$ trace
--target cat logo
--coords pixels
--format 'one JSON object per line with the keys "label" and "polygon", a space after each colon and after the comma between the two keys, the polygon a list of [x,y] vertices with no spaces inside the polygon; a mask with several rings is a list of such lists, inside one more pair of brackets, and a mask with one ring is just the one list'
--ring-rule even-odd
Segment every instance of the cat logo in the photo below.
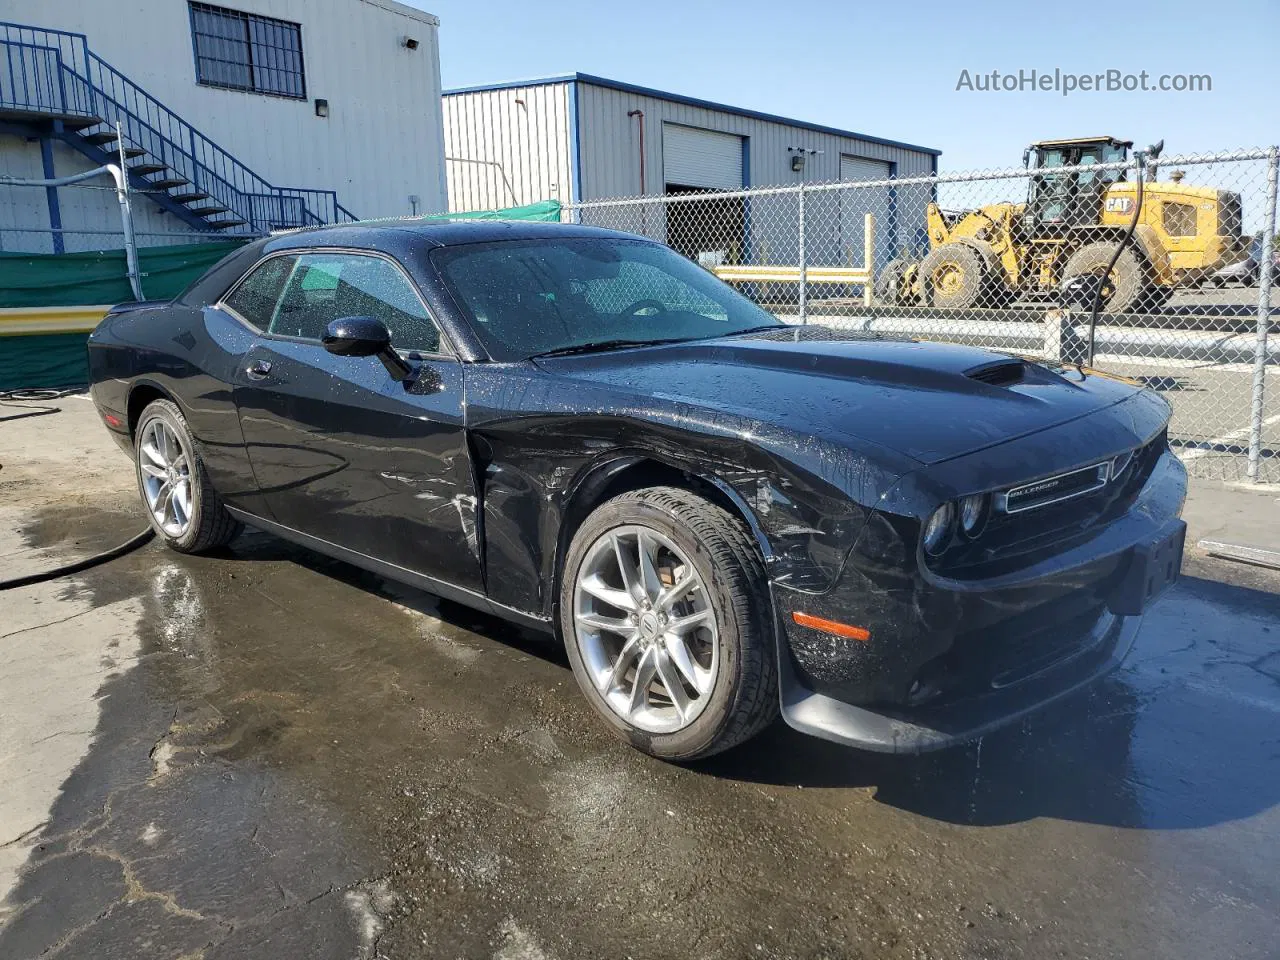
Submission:
{"label": "cat logo", "polygon": [[1133,198],[1125,196],[1120,197],[1111,197],[1106,199],[1105,204],[1105,211],[1109,213],[1128,214],[1132,213],[1134,202]]}

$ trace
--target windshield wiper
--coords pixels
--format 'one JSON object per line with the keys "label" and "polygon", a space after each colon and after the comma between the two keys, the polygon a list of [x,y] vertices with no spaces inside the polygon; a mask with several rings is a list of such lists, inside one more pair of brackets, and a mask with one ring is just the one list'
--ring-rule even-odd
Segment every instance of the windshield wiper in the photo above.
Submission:
{"label": "windshield wiper", "polygon": [[653,346],[687,341],[691,338],[673,338],[646,340],[624,339],[611,339],[595,341],[558,348],[531,355],[530,359],[537,359],[597,352],[635,347]]}
{"label": "windshield wiper", "polygon": [[735,337],[755,333],[785,329],[791,329],[791,325],[783,323],[776,323],[774,324],[767,324],[736,331],[734,333],[724,335]]}

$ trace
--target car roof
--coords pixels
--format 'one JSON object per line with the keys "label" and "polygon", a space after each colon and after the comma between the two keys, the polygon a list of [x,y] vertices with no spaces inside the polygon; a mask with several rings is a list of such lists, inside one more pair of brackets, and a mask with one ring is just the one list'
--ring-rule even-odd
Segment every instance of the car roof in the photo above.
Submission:
{"label": "car roof", "polygon": [[319,247],[341,247],[378,250],[389,252],[412,246],[440,247],[500,241],[586,238],[649,239],[615,231],[576,224],[507,220],[403,218],[388,220],[359,222],[298,230],[272,235],[264,245],[264,253]]}

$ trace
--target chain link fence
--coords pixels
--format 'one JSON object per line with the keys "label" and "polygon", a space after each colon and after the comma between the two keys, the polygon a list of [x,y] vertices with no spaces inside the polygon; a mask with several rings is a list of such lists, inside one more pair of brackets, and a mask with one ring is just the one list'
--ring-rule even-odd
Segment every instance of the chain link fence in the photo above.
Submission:
{"label": "chain link fence", "polygon": [[1164,394],[1174,408],[1170,440],[1195,474],[1280,483],[1280,297],[1271,278],[1280,279],[1276,235],[1277,148],[1165,157],[1128,153],[1127,143],[1095,141],[1040,145],[1029,150],[1025,168],[945,174],[920,178],[792,185],[783,187],[597,200],[564,207],[564,219],[657,238],[707,268],[786,321],[975,345],[1054,362],[1080,363],[1135,379]]}

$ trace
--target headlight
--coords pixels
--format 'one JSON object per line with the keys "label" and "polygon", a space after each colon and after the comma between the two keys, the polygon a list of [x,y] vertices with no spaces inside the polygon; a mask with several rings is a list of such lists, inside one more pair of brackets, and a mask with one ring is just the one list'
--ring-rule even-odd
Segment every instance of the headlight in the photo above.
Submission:
{"label": "headlight", "polygon": [[935,555],[944,548],[950,535],[954,512],[952,504],[948,502],[937,508],[927,521],[923,536],[923,544],[927,553]]}
{"label": "headlight", "polygon": [[963,498],[960,503],[960,526],[966,536],[973,537],[980,533],[986,520],[988,499],[985,494],[977,494]]}

